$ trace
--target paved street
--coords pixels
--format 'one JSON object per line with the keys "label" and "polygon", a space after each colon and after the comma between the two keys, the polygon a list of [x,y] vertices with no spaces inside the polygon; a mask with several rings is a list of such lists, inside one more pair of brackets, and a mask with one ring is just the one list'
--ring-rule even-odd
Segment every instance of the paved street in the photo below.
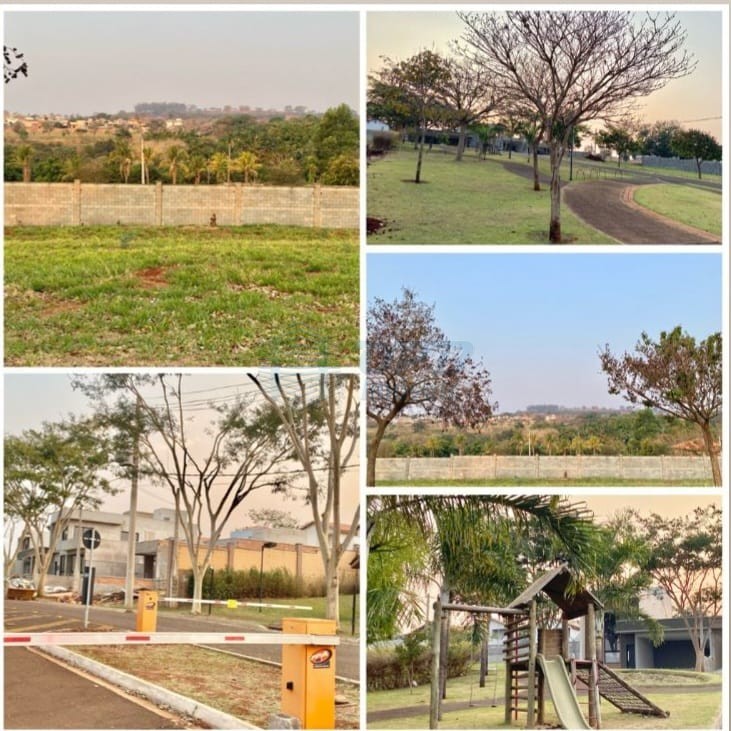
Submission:
{"label": "paved street", "polygon": [[[64,729],[69,728],[180,728],[190,724],[181,719],[159,710],[152,705],[109,687],[103,682],[73,670],[43,655],[34,648],[5,648],[5,709],[4,728]],[[84,607],[45,601],[4,601],[5,632],[77,632],[83,630]],[[199,617],[172,615],[163,612],[158,615],[158,630],[182,632],[271,631],[255,623],[224,620],[206,616]],[[112,608],[92,607],[89,612],[89,631],[134,630],[136,615]],[[359,672],[359,654],[357,641],[347,639],[339,646],[337,668],[338,675],[357,680]],[[228,652],[280,662],[281,646],[225,645]]]}
{"label": "paved street", "polygon": [[162,711],[149,704],[72,670],[29,648],[5,648],[4,656],[4,729],[165,729],[189,727],[189,724]]}
{"label": "paved street", "polygon": [[[28,602],[14,601],[5,601],[5,631],[58,631],[71,630],[78,631],[82,628],[84,606],[41,601]],[[159,612],[157,627],[158,631],[195,632],[227,632],[233,629],[260,632],[270,631],[267,627],[251,622],[238,622],[205,615],[197,617]],[[89,620],[98,630],[135,629],[136,615],[117,609],[92,606],[89,612]],[[337,652],[337,675],[352,680],[359,680],[359,644],[357,639],[343,638]],[[274,645],[248,645],[226,645],[225,649],[230,652],[280,663],[281,647]]]}

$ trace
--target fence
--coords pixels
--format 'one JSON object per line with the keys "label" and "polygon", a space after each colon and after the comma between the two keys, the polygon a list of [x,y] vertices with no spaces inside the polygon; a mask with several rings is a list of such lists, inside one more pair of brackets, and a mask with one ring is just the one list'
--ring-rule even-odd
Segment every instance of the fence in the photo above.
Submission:
{"label": "fence", "polygon": [[376,464],[376,478],[378,482],[400,482],[426,480],[490,480],[519,478],[530,479],[561,479],[612,478],[626,480],[655,480],[675,482],[703,480],[712,481],[710,462],[705,456],[599,456],[591,455],[551,456],[513,456],[493,455],[489,456],[454,456],[447,458],[379,458]]}
{"label": "fence", "polygon": [[[642,164],[646,166],[687,171],[697,174],[697,166],[695,160],[674,158],[665,158],[657,156],[647,155],[642,157]],[[701,164],[701,170],[702,174],[722,176],[722,161],[703,161]]]}
{"label": "fence", "polygon": [[153,226],[210,225],[213,220],[218,225],[277,224],[319,228],[357,228],[359,224],[359,190],[353,187],[319,186],[286,187],[236,184],[208,186],[177,185],[91,184],[75,181],[71,183],[6,183],[4,188],[5,202],[5,225],[79,226],[84,225],[140,225]]}

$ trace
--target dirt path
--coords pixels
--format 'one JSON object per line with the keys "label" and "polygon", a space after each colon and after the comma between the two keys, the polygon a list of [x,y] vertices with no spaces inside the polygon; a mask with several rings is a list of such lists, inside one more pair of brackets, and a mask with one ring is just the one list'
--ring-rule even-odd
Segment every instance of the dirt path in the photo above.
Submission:
{"label": "dirt path", "polygon": [[[562,184],[564,202],[574,214],[588,224],[624,244],[719,244],[719,238],[707,233],[671,220],[638,205],[633,199],[633,192],[638,185],[659,182],[659,178],[651,177],[644,178],[639,176],[628,181],[607,180],[588,181],[573,185]],[[533,174],[532,167],[523,163],[506,162],[502,165],[512,173],[531,179]],[[541,184],[548,185],[550,181],[547,176],[541,174]],[[673,179],[674,184],[684,184]],[[672,182],[664,178],[661,182]]]}

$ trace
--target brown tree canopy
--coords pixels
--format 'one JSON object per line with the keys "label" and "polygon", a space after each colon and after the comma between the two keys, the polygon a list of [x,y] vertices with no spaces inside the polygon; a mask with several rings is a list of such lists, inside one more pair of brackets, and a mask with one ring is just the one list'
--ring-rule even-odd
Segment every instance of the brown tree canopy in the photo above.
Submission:
{"label": "brown tree canopy", "polygon": [[711,423],[722,411],[722,335],[717,332],[698,342],[679,326],[669,332],[661,332],[657,343],[644,331],[635,347],[635,352],[614,356],[607,345],[599,354],[602,368],[608,377],[609,393],[622,395],[630,402],[656,408],[668,414],[697,424],[701,429],[708,454],[711,460],[714,484],[721,485],[720,467],[714,444]]}
{"label": "brown tree canopy", "polygon": [[376,452],[386,428],[395,417],[406,410],[434,416],[451,425],[474,428],[484,424],[498,406],[491,402],[491,379],[487,370],[453,343],[435,322],[434,308],[416,299],[415,293],[405,288],[402,300],[388,302],[377,298],[367,314],[367,414],[377,425],[375,436],[369,443],[368,466],[368,484],[374,484]]}

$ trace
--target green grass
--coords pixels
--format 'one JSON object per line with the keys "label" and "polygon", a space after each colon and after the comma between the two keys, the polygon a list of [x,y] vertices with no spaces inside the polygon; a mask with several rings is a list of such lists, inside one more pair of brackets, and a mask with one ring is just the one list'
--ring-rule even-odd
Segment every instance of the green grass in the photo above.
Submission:
{"label": "green grass", "polygon": [[685,224],[716,235],[720,237],[722,233],[722,198],[720,194],[693,187],[670,184],[641,185],[634,191],[634,200],[639,204],[657,213]]}
{"label": "green grass", "polygon": [[277,366],[354,365],[358,363],[359,250],[357,232],[268,226],[232,228],[57,228],[7,228],[5,234],[5,361],[10,366],[176,365],[199,366],[273,365]]}
{"label": "green grass", "polygon": [[[403,243],[418,244],[547,244],[550,204],[548,188],[534,192],[530,180],[506,171],[501,164],[508,158],[478,160],[471,154],[466,155],[462,163],[456,163],[452,154],[433,152],[424,154],[421,185],[413,184],[416,164],[416,152],[405,148],[371,164],[368,170],[368,216],[386,220],[387,226],[383,231],[368,238],[371,244]],[[580,221],[564,206],[561,213],[562,233],[567,241],[578,244],[606,244],[614,241]]]}
{"label": "green grass", "polygon": [[[670,671],[653,671],[651,677],[645,677],[642,672],[630,671],[621,674],[642,692],[644,683],[667,688],[658,693],[655,689],[644,693],[658,706],[670,712],[670,718],[643,717],[632,714],[624,714],[605,701],[601,702],[602,728],[633,729],[670,729],[711,728],[721,706],[720,675]],[[497,674],[488,676],[485,688],[479,688],[475,671],[462,678],[449,679],[446,703],[475,704],[456,710],[446,710],[440,727],[466,729],[511,728],[504,725],[504,707],[502,701],[504,690],[504,667],[500,664],[496,666]],[[428,729],[429,685],[410,689],[370,692],[366,695],[368,713],[419,706],[424,708],[403,718],[392,718],[368,721],[368,728],[413,729]],[[546,708],[546,721],[549,726],[558,724],[550,697],[547,693]],[[523,727],[525,720],[524,714],[515,724],[515,728]],[[718,689],[701,690],[712,683],[716,684]],[[684,692],[676,692],[679,684],[684,685]],[[587,697],[582,693],[579,701],[585,703]],[[692,685],[698,685],[699,692],[692,692]],[[497,699],[496,706],[492,707],[493,698]]]}

